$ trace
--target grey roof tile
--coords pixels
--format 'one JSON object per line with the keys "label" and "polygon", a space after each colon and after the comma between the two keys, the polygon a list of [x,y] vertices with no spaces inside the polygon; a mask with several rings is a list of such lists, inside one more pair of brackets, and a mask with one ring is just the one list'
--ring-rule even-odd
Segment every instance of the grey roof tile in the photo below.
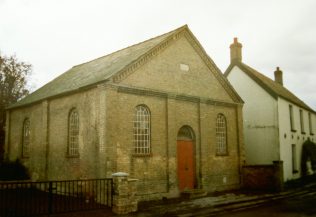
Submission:
{"label": "grey roof tile", "polygon": [[107,55],[82,64],[73,67],[58,77],[37,90],[9,107],[8,109],[30,104],[52,97],[78,90],[78,89],[102,82],[119,72],[128,65],[133,62],[153,48],[174,34],[187,26],[185,25],[175,30],[140,43],[131,46]]}
{"label": "grey roof tile", "polygon": [[234,66],[237,66],[256,82],[270,94],[274,97],[281,97],[301,107],[314,113],[315,113],[315,111],[285,87],[282,85],[267,77],[261,73],[247,65],[241,62],[236,61],[236,62],[231,63],[231,64],[228,68],[224,74],[225,74],[226,78]]}

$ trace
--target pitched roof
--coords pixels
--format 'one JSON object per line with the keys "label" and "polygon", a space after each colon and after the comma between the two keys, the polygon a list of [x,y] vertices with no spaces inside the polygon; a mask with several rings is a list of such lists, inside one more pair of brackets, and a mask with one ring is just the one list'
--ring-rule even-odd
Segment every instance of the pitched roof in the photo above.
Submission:
{"label": "pitched roof", "polygon": [[280,97],[281,97],[300,107],[304,108],[314,113],[316,112],[296,96],[290,91],[282,85],[267,77],[261,73],[247,65],[241,62],[237,61],[233,61],[227,69],[224,74],[227,77],[229,73],[230,73],[234,66],[238,67],[243,71],[259,85],[264,89],[272,96],[275,98]]}
{"label": "pitched roof", "polygon": [[202,47],[186,25],[167,33],[123,49],[99,58],[73,67],[58,77],[37,90],[14,104],[8,107],[9,109],[31,104],[49,98],[71,93],[82,89],[87,88],[106,81],[115,76],[119,76],[124,70],[128,69],[130,65],[136,63],[141,60],[141,58],[152,50],[158,47],[174,37],[180,32],[185,31],[194,39],[198,46],[205,54],[208,60],[217,71],[220,81],[225,84],[230,93],[238,102],[242,102],[241,99],[214,63],[207,55]]}

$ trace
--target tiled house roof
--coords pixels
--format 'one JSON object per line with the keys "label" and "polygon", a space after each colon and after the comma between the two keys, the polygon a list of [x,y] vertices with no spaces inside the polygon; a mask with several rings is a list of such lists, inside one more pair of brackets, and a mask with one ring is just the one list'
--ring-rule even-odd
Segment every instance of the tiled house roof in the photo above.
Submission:
{"label": "tiled house roof", "polygon": [[130,63],[136,61],[141,56],[176,32],[184,28],[184,26],[175,30],[159,36],[123,49],[110,54],[85,63],[73,67],[58,77],[26,97],[9,107],[10,108],[17,107],[39,101],[51,97],[71,92],[94,84],[103,82],[108,79],[116,73],[120,71]]}
{"label": "tiled house roof", "polygon": [[206,53],[202,47],[186,25],[167,33],[148,40],[134,45],[88,62],[75,66],[58,77],[37,90],[11,106],[8,109],[27,105],[41,101],[50,98],[67,94],[99,84],[111,79],[115,81],[120,80],[131,67],[137,63],[144,60],[144,56],[148,55],[152,51],[159,48],[160,46],[164,46],[172,39],[177,37],[181,32],[185,31],[194,42],[197,48],[206,60],[215,70],[215,75],[237,103],[242,103],[242,100],[211,59]]}
{"label": "tiled house roof", "polygon": [[227,69],[224,74],[227,77],[229,73],[230,73],[234,66],[238,67],[243,71],[259,85],[269,93],[270,95],[274,97],[274,98],[281,97],[296,105],[312,112],[314,113],[316,112],[296,96],[290,91],[282,85],[267,77],[261,73],[247,65],[239,61],[233,61]]}

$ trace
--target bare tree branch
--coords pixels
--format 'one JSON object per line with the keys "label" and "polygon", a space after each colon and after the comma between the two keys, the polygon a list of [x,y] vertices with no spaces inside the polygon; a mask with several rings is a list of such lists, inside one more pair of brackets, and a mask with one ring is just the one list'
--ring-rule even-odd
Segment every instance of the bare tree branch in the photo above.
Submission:
{"label": "bare tree branch", "polygon": [[17,102],[17,101],[30,93],[27,87],[27,82],[28,78],[31,73],[32,69],[32,65],[18,60],[15,54],[9,57],[5,56],[0,53],[0,159],[1,161],[4,142],[4,137],[5,115],[5,111],[6,107],[13,103]]}

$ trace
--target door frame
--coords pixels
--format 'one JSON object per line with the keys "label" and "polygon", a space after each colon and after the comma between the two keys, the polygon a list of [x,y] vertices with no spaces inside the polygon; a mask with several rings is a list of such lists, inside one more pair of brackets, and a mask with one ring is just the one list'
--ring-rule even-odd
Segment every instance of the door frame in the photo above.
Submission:
{"label": "door frame", "polygon": [[193,188],[191,189],[195,189],[197,188],[196,165],[196,152],[195,135],[193,130],[192,127],[191,127],[187,125],[183,125],[183,126],[179,128],[177,135],[177,171],[178,187],[180,191],[186,190],[184,189],[180,189],[180,183],[179,172],[180,174],[179,167],[179,148],[178,146],[180,141],[190,141],[192,145],[192,160],[193,178]]}

